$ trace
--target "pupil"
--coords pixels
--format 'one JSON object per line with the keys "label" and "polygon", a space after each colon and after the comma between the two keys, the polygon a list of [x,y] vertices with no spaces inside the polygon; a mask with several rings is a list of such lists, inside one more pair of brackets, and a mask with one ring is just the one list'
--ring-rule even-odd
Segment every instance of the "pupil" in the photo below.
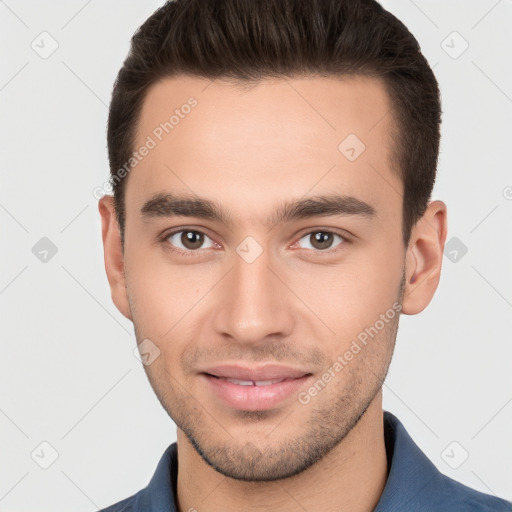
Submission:
{"label": "pupil", "polygon": [[184,246],[190,249],[195,249],[200,248],[203,243],[204,235],[200,233],[192,231],[186,231],[181,235],[181,240]]}
{"label": "pupil", "polygon": [[332,243],[332,233],[331,233],[318,232],[314,234],[313,240],[314,240],[312,244],[315,248],[321,249],[325,249],[330,247]]}

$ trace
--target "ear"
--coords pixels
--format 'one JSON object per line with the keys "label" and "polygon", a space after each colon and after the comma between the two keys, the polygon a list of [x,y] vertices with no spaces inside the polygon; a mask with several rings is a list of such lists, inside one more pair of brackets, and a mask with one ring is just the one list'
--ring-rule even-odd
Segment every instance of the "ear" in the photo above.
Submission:
{"label": "ear", "polygon": [[432,201],[428,206],[424,214],[412,229],[411,235],[406,254],[406,280],[402,305],[402,313],[413,315],[418,313],[425,309],[430,302],[437,288],[440,278],[444,247],[447,233],[447,207],[442,201]]}
{"label": "ear", "polygon": [[114,208],[113,196],[107,195],[99,199],[98,207],[101,216],[102,228],[102,235],[104,250],[104,260],[107,276],[111,291],[112,300],[119,311],[127,318],[132,320],[126,287],[126,280],[124,270],[124,256],[121,241],[120,230]]}

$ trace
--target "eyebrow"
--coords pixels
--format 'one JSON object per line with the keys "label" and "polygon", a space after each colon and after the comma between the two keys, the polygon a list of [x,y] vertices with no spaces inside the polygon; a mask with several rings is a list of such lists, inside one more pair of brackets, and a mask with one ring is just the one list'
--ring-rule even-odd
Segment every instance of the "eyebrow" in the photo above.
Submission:
{"label": "eyebrow", "polygon": [[[268,226],[295,220],[325,216],[360,216],[366,218],[376,217],[376,210],[369,204],[352,196],[334,195],[322,195],[291,201],[278,206],[274,213],[267,221]],[[178,216],[193,217],[220,222],[226,225],[232,224],[233,215],[221,205],[209,199],[163,193],[158,193],[144,203],[140,211],[143,220],[148,220],[152,218],[166,218]]]}

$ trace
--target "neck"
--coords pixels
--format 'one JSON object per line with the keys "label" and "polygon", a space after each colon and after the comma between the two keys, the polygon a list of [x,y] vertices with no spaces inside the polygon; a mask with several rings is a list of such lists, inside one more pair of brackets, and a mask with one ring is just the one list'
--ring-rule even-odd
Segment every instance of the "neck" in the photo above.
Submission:
{"label": "neck", "polygon": [[177,502],[179,512],[199,511],[220,512],[250,511],[287,512],[302,510],[320,510],[327,512],[346,510],[353,512],[371,512],[376,506],[385,486],[388,470],[384,438],[382,395],[380,391],[361,419],[343,440],[318,462],[306,470],[292,477],[268,482],[247,482],[225,477],[203,461],[182,431],[178,428],[178,459]]}

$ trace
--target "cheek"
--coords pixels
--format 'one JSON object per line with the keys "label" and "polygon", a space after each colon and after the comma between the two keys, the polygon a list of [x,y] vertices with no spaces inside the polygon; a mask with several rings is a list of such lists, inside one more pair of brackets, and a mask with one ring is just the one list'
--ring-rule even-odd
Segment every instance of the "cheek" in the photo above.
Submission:
{"label": "cheek", "polygon": [[137,323],[142,335],[150,337],[160,338],[170,336],[184,328],[189,320],[199,313],[205,296],[215,283],[216,277],[213,273],[213,269],[207,264],[203,265],[177,265],[170,262],[163,251],[157,250],[148,251],[138,250],[132,250],[125,255],[125,266],[129,298],[134,310]]}
{"label": "cheek", "polygon": [[333,331],[338,344],[348,342],[366,328],[372,325],[379,319],[381,314],[386,314],[399,299],[399,292],[403,271],[403,255],[399,250],[383,249],[379,251],[363,252],[349,256],[338,266],[314,266],[305,271],[295,273],[294,282],[290,286],[304,301],[310,310]]}
{"label": "cheek", "polygon": [[129,297],[135,311],[138,327],[146,331],[149,327],[149,332],[143,332],[144,336],[161,335],[175,323],[175,319],[183,307],[183,294],[181,281],[173,271],[171,266],[162,264],[162,260],[154,257],[150,251],[144,253],[140,250],[132,250],[125,253],[125,270]]}

